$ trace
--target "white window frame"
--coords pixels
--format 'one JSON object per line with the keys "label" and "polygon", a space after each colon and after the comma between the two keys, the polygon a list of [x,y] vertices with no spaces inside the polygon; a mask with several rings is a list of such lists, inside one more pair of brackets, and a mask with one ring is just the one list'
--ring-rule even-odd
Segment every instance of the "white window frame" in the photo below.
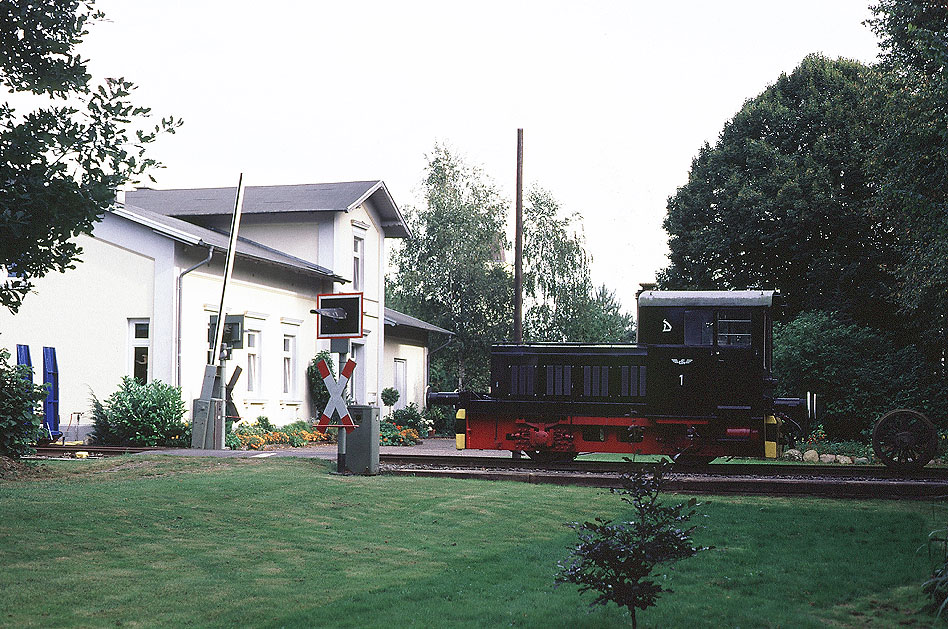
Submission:
{"label": "white window frame", "polygon": [[[149,318],[130,318],[128,321],[128,334],[129,342],[127,371],[129,376],[135,377],[136,356],[136,350],[142,348],[146,349],[147,370],[145,383],[152,382],[152,377],[151,334],[153,327]],[[136,330],[137,326],[143,324],[148,325],[148,335],[144,338],[140,338],[136,336]]]}
{"label": "white window frame", "polygon": [[297,355],[296,348],[296,335],[284,334],[283,339],[282,371],[283,375],[283,392],[284,398],[293,399],[297,398],[296,387]]}
{"label": "white window frame", "polygon": [[261,375],[261,357],[262,335],[260,330],[247,329],[245,332],[245,341],[244,345],[246,353],[247,379],[247,392],[254,394],[254,397],[261,397],[262,392],[261,387],[262,380]]}
{"label": "white window frame", "polygon": [[353,290],[356,292],[364,291],[365,279],[365,234],[353,234]]}

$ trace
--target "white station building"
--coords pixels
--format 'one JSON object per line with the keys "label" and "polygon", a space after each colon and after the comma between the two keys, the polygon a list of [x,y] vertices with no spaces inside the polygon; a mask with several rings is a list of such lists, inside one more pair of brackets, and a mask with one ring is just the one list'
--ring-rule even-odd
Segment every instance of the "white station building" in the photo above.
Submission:
{"label": "white station building", "polygon": [[[0,347],[30,353],[37,383],[48,368],[39,363],[53,348],[58,373],[60,430],[79,423],[88,428],[91,394],[103,400],[117,388],[123,375],[180,385],[186,405],[199,396],[208,352],[208,325],[218,310],[231,216],[237,188],[157,190],[143,188],[131,191],[96,226],[92,235],[77,237],[83,252],[75,270],[40,278],[16,315],[0,309]],[[242,419],[265,415],[276,425],[313,417],[305,369],[317,352],[330,349],[329,340],[317,339],[316,315],[312,314],[319,293],[363,293],[363,337],[352,339],[350,356],[358,365],[349,385],[355,403],[381,406],[380,391],[389,386],[400,390],[399,408],[411,402],[423,407],[429,349],[449,340],[451,332],[384,307],[385,239],[409,237],[409,229],[383,181],[249,187],[245,189],[236,260],[225,306],[227,315],[244,315],[243,348],[234,350],[225,375],[228,380],[236,364],[243,368],[232,394]]]}

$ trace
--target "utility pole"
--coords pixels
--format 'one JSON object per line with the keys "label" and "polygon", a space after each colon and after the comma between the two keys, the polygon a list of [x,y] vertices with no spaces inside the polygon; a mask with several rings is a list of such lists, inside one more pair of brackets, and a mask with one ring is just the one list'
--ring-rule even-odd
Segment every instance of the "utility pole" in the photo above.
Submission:
{"label": "utility pole", "polygon": [[523,163],[523,128],[518,128],[517,133],[517,159],[516,182],[516,207],[515,240],[514,313],[514,342],[518,344],[523,342],[522,322],[523,318],[523,250],[523,202],[522,193],[523,183],[522,179]]}

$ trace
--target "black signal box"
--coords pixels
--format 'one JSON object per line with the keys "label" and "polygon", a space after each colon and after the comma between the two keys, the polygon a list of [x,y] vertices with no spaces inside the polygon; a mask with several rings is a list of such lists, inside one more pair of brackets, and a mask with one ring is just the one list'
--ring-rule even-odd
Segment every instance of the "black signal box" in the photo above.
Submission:
{"label": "black signal box", "polygon": [[317,338],[359,338],[363,336],[363,293],[336,293],[334,294],[321,294],[317,296]]}

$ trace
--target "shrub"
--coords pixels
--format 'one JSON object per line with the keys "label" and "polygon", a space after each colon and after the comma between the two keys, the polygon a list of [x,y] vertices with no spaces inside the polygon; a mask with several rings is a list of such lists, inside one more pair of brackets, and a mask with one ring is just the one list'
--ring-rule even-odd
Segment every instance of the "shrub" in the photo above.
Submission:
{"label": "shrub", "polygon": [[317,365],[320,360],[325,360],[330,371],[335,379],[335,371],[333,359],[329,351],[324,350],[317,353],[308,366],[306,371],[309,390],[317,416],[321,415],[329,400],[329,393],[319,372]]}
{"label": "shrub", "polygon": [[307,422],[300,420],[281,428],[274,428],[266,416],[261,416],[252,424],[240,422],[235,425],[233,435],[239,442],[236,448],[244,448],[257,450],[269,444],[285,444],[295,447],[301,447],[313,442],[321,442],[326,443],[334,441],[334,432],[330,434],[319,433]]}
{"label": "shrub", "polygon": [[774,326],[773,362],[779,395],[800,396],[809,391],[817,393],[820,401],[820,419],[829,438],[835,440],[851,440],[863,438],[870,433],[877,419],[886,412],[898,408],[914,408],[937,420],[948,415],[945,398],[941,391],[942,386],[932,374],[925,372],[925,360],[915,346],[900,344],[897,339],[870,328],[847,322],[837,313],[817,311],[800,314],[787,324]]}
{"label": "shrub", "polygon": [[383,389],[381,393],[381,399],[384,406],[388,407],[392,407],[400,398],[400,394],[398,390],[392,387],[388,387]]}
{"label": "shrub", "polygon": [[391,423],[410,428],[416,431],[420,434],[427,434],[433,427],[433,423],[421,413],[414,402],[404,408],[394,411],[391,415]]}
{"label": "shrub", "polygon": [[568,563],[560,562],[556,583],[573,583],[579,586],[580,593],[595,589],[599,594],[591,605],[613,603],[628,608],[636,627],[636,607],[643,610],[656,604],[659,594],[672,591],[659,584],[652,572],[657,566],[690,557],[707,548],[694,546],[691,536],[696,527],[683,528],[696,512],[697,502],[694,498],[685,503],[666,505],[658,500],[665,476],[672,465],[666,461],[647,470],[637,469],[623,476],[623,488],[613,491],[634,507],[635,520],[618,523],[598,518],[594,522],[574,523],[569,526],[577,531],[580,542],[572,549]]}
{"label": "shrub", "polygon": [[446,410],[443,406],[431,406],[426,408],[422,411],[422,415],[430,424],[434,429],[437,434],[454,436],[455,432],[455,414]]}
{"label": "shrub", "polygon": [[387,421],[382,421],[380,425],[380,445],[401,446],[410,446],[415,445],[420,442],[420,437],[417,430]]}
{"label": "shrub", "polygon": [[8,364],[10,354],[6,349],[0,349],[0,456],[16,458],[35,453],[34,446],[40,434],[41,418],[38,412],[38,403],[47,395],[45,386],[33,385],[30,378],[30,371],[28,367]]}
{"label": "shrub", "polygon": [[924,610],[935,614],[939,618],[948,604],[948,528],[943,528],[930,532],[928,540],[929,561],[933,564],[931,576],[922,586],[922,590],[928,599],[928,603],[924,606]]}
{"label": "shrub", "polygon": [[124,377],[118,389],[102,403],[93,395],[92,399],[94,428],[90,438],[93,443],[111,445],[160,446],[169,447],[189,447],[188,427],[182,420],[185,410],[180,389],[158,381],[142,384],[132,377]]}

